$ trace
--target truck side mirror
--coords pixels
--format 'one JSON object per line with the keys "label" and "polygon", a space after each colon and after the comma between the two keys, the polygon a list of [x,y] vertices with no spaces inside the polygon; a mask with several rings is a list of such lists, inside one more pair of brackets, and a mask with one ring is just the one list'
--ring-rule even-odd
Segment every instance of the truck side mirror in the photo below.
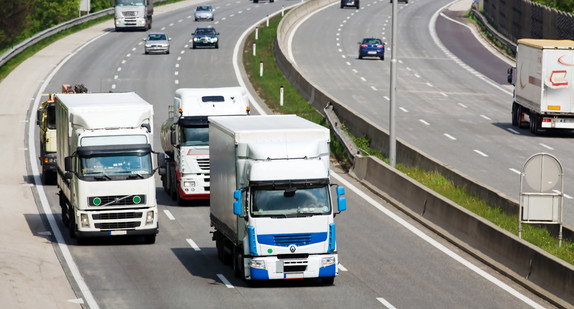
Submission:
{"label": "truck side mirror", "polygon": [[233,213],[238,216],[241,216],[242,214],[241,192],[241,191],[242,190],[235,190],[234,193],[234,198],[235,200],[233,204]]}
{"label": "truck side mirror", "polygon": [[159,175],[163,175],[162,176],[167,174],[167,167],[164,153],[158,153],[157,156],[158,167],[158,171]]}
{"label": "truck side mirror", "polygon": [[507,74],[507,80],[509,84],[512,84],[513,82],[513,68],[511,67],[509,68],[508,68],[507,72],[508,76]]}
{"label": "truck side mirror", "polygon": [[344,187],[338,185],[336,189],[337,195],[338,211],[341,212],[346,210],[346,199],[344,195],[345,193]]}
{"label": "truck side mirror", "polygon": [[72,157],[70,156],[66,156],[64,160],[65,170],[67,172],[72,172]]}
{"label": "truck side mirror", "polygon": [[41,125],[42,120],[43,116],[43,110],[39,109],[41,110],[37,110],[37,116],[36,123],[37,125]]}

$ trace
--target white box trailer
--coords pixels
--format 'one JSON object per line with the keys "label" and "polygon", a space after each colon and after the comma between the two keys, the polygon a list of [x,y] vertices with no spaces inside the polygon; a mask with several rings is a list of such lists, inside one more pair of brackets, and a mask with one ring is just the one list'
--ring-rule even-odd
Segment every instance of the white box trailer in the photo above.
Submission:
{"label": "white box trailer", "polygon": [[249,115],[249,103],[246,90],[242,87],[217,87],[215,88],[181,88],[176,90],[173,105],[169,106],[168,118],[161,126],[161,139],[162,147],[166,155],[166,174],[162,176],[162,183],[165,191],[181,205],[193,200],[208,200],[210,191],[210,168],[209,151],[208,118],[212,116],[235,115]]}
{"label": "white box trailer", "polygon": [[[329,167],[330,162],[329,153],[330,133],[328,129],[294,115],[211,117],[209,127],[212,188],[210,200],[210,217],[219,258],[225,262],[232,262],[236,275],[251,280],[310,278],[320,278],[330,285],[338,273],[337,267],[338,263],[334,218],[337,213],[346,209],[343,186],[331,191]],[[334,209],[332,191],[336,191],[338,208]]]}
{"label": "white box trailer", "polygon": [[574,73],[574,41],[568,40],[521,39],[518,42],[516,60],[516,78],[513,78],[513,68],[509,69],[508,80],[511,84],[514,80],[514,100],[512,107],[512,125],[520,127],[529,124],[530,131],[535,134],[541,129],[574,129],[574,88],[572,77]]}
{"label": "white box trailer", "polygon": [[75,237],[113,236],[120,235],[143,235],[147,243],[154,243],[158,230],[156,192],[154,176],[155,164],[152,153],[153,106],[134,93],[56,94],[56,127],[58,134],[57,162],[60,203],[64,224],[70,228],[70,236]]}

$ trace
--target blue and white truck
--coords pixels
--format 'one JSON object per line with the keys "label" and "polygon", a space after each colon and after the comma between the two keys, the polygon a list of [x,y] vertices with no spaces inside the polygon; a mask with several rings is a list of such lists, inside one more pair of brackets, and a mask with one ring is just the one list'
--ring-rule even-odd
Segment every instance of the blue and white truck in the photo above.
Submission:
{"label": "blue and white truck", "polygon": [[332,284],[338,272],[338,258],[334,216],[347,208],[343,187],[330,184],[330,134],[328,129],[294,115],[270,115],[261,116],[210,117],[209,137],[210,141],[211,178],[210,213],[211,224],[215,229],[213,236],[219,258],[225,263],[231,263],[236,276],[251,280],[321,278],[325,284]]}

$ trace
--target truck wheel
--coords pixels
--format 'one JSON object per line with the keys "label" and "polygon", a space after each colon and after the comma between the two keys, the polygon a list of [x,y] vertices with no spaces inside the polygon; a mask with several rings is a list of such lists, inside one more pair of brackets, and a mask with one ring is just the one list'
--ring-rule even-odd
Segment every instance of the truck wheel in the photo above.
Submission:
{"label": "truck wheel", "polygon": [[520,124],[520,119],[518,115],[518,103],[517,105],[515,101],[513,104],[512,102],[512,125],[516,127],[518,127],[519,122]]}
{"label": "truck wheel", "polygon": [[68,216],[67,209],[66,207],[62,207],[61,210],[61,212],[62,222],[65,227],[69,227],[70,225],[70,221]]}
{"label": "truck wheel", "polygon": [[335,277],[324,277],[321,279],[323,284],[326,285],[333,285],[334,283],[334,281]]}
{"label": "truck wheel", "polygon": [[154,244],[156,240],[156,236],[155,234],[153,235],[148,235],[144,236],[144,242],[147,244]]}
{"label": "truck wheel", "polygon": [[537,135],[540,127],[540,118],[538,114],[534,112],[531,112],[530,119],[530,133]]}
{"label": "truck wheel", "polygon": [[233,246],[233,269],[235,277],[239,278],[243,278],[244,276],[243,252],[242,248],[241,248],[237,246]]}
{"label": "truck wheel", "polygon": [[68,224],[69,230],[69,237],[73,239],[77,237],[76,232],[76,227],[75,218],[73,212],[72,208],[68,209],[68,214],[69,226]]}
{"label": "truck wheel", "polygon": [[224,259],[223,254],[224,256],[223,241],[222,237],[223,237],[219,231],[215,231],[214,234],[214,236],[216,244],[217,255],[219,260],[223,262]]}

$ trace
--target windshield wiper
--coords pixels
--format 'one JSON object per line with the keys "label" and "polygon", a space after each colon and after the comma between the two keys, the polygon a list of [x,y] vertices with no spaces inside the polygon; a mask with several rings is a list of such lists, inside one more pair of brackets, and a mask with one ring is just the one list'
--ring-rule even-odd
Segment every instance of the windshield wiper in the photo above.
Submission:
{"label": "windshield wiper", "polygon": [[144,177],[144,176],[138,173],[134,174],[131,174],[127,176],[128,179],[132,179],[139,178],[143,179]]}

